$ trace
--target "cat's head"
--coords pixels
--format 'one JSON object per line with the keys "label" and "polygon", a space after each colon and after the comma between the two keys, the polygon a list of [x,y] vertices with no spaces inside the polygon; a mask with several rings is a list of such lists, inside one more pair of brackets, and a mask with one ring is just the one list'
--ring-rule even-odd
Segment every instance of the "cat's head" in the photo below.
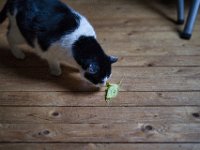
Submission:
{"label": "cat's head", "polygon": [[105,85],[106,81],[111,77],[112,69],[112,64],[116,62],[117,62],[118,58],[113,56],[109,56],[105,54],[103,50],[97,41],[94,37],[90,37],[82,36],[74,43],[73,48],[73,55],[76,61],[80,66],[81,69],[80,69],[82,76],[88,80],[89,81],[96,85]]}

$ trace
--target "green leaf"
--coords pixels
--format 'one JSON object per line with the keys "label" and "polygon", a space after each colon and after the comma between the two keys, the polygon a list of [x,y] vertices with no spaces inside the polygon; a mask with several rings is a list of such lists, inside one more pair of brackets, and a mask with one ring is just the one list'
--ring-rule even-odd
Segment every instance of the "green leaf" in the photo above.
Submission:
{"label": "green leaf", "polygon": [[117,97],[119,93],[120,89],[120,87],[124,78],[124,75],[121,80],[118,84],[112,84],[108,82],[107,81],[106,88],[107,86],[106,91],[105,99],[107,103],[108,101],[108,103],[112,101],[112,99]]}
{"label": "green leaf", "polygon": [[108,88],[107,89],[106,99],[111,99],[117,97],[117,96],[119,92],[119,85],[117,84],[109,84]]}

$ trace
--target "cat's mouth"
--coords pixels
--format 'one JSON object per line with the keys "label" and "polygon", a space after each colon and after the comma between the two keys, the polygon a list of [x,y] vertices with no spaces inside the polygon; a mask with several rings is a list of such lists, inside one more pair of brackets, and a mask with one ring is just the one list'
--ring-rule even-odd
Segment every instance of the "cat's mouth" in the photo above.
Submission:
{"label": "cat's mouth", "polygon": [[106,80],[106,82],[97,84],[98,87],[105,87],[107,82]]}
{"label": "cat's mouth", "polygon": [[102,81],[102,83],[99,83],[98,86],[102,87],[106,86],[107,80],[108,82],[108,77],[105,77]]}
{"label": "cat's mouth", "polygon": [[97,87],[105,87],[108,80],[111,76],[111,74],[108,78],[107,76],[104,78],[100,80],[95,79],[95,77],[89,74],[83,70],[81,69],[80,71],[81,75],[88,83],[92,84]]}
{"label": "cat's mouth", "polygon": [[99,82],[96,82],[92,81],[85,76],[85,80],[90,83],[97,87],[105,87],[108,79],[107,78]]}

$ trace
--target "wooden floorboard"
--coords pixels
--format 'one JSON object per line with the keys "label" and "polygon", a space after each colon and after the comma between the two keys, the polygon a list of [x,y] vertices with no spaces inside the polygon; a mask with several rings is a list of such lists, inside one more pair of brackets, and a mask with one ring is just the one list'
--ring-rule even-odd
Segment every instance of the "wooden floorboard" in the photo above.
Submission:
{"label": "wooden floorboard", "polygon": [[199,150],[200,146],[200,144],[98,144],[94,143],[78,144],[53,144],[47,143],[49,144],[0,144],[0,150],[6,150],[4,149],[13,150],[54,150],[77,150],[119,150],[145,150],[149,149],[154,150],[154,149],[159,150]]}
{"label": "wooden floorboard", "polygon": [[[200,91],[200,67],[143,67],[139,68],[137,67],[133,68],[127,67],[117,67],[113,69],[113,76],[111,81],[117,83],[124,77],[123,83],[121,87],[121,91]],[[0,91],[52,91],[95,91],[99,90],[104,91],[104,88],[98,89],[89,83],[85,82],[80,76],[77,70],[73,70],[68,68],[63,68],[63,75],[59,77],[53,77],[49,74],[49,70],[46,68],[7,68],[1,69],[0,67],[1,72],[0,77]]]}
{"label": "wooden floorboard", "polygon": [[[123,56],[119,56],[119,60],[118,63],[114,64],[115,67],[199,67],[200,65],[200,55],[174,55],[169,56],[159,55],[139,56],[140,55],[132,56],[125,56],[121,55]],[[46,62],[35,55],[31,53],[26,52],[27,58],[23,61],[21,61],[14,58],[9,50],[10,49],[1,49],[0,56],[0,68],[16,68],[14,67],[22,68],[26,68],[35,67],[40,68],[47,67],[47,63]],[[63,64],[63,66],[67,66],[67,64]]]}
{"label": "wooden floorboard", "polygon": [[199,91],[195,92],[120,92],[119,96],[115,99],[112,103],[108,104],[104,102],[105,92],[95,92],[97,93],[89,92],[0,92],[0,106],[9,106],[16,107],[20,106],[27,107],[143,107],[170,107],[193,106],[200,106],[200,92]]}
{"label": "wooden floorboard", "polygon": [[107,124],[109,123],[103,124],[1,124],[0,129],[1,130],[0,135],[0,141],[3,142],[81,142],[106,142],[123,143],[139,142],[143,143],[148,142],[169,142],[173,143],[180,142],[188,142],[186,143],[192,142],[199,143],[200,141],[199,135],[200,135],[200,123],[177,123],[173,124],[165,122],[162,123],[154,123],[150,124],[140,123],[123,123]]}
{"label": "wooden floorboard", "polygon": [[52,149],[67,150],[72,150],[70,149],[77,150],[81,149],[84,150],[94,150],[92,149],[99,150],[119,150],[123,149],[128,150],[144,150],[148,149],[167,150],[199,150],[199,144],[97,144],[89,143],[87,144],[8,144],[0,145],[0,149],[2,150],[6,149],[13,150],[25,150],[30,149],[28,150],[33,150],[37,149],[38,150],[42,150],[46,149],[48,150]]}
{"label": "wooden floorboard", "polygon": [[36,124],[45,123],[54,124],[58,123],[59,124],[83,124],[88,123],[92,124],[115,123],[125,123],[129,124],[136,123],[167,123],[171,124],[182,123],[200,123],[200,117],[195,115],[200,112],[200,107],[188,107],[136,107],[135,108],[129,107],[116,107],[112,108],[106,107],[51,107],[32,107],[30,110],[30,107],[0,107],[0,114],[2,114],[0,117],[0,122],[10,124],[14,123],[17,124]]}
{"label": "wooden floorboard", "polygon": [[63,63],[63,73],[61,77],[53,77],[49,74],[49,70],[46,62],[30,52],[30,48],[26,47],[21,48],[26,51],[26,60],[16,60],[11,53],[6,39],[7,21],[0,26],[0,150],[119,150],[200,150],[200,144],[200,33],[200,28],[199,15],[198,17],[191,40],[183,40],[179,38],[179,31],[183,29],[183,26],[177,26],[175,22],[177,17],[176,8],[176,3],[173,1],[165,1],[155,0],[150,2],[146,0],[117,0],[113,1],[103,0],[62,0],[86,16],[92,23],[97,33],[98,40],[107,53],[120,57],[118,63],[114,64],[111,82],[116,83],[120,81],[123,76],[125,77],[120,90],[119,96],[109,104],[105,102],[105,88],[96,88],[81,78],[77,69],[72,68]]}

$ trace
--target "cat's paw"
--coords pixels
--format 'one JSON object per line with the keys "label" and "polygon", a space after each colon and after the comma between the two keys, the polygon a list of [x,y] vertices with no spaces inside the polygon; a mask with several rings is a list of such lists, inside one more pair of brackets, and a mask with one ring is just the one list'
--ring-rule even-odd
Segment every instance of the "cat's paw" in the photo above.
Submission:
{"label": "cat's paw", "polygon": [[25,54],[23,53],[14,57],[17,57],[15,58],[22,60],[26,58]]}
{"label": "cat's paw", "polygon": [[61,69],[51,69],[50,71],[51,75],[56,76],[60,76],[62,73]]}
{"label": "cat's paw", "polygon": [[26,58],[26,55],[21,51],[12,51],[15,58],[22,60]]}

